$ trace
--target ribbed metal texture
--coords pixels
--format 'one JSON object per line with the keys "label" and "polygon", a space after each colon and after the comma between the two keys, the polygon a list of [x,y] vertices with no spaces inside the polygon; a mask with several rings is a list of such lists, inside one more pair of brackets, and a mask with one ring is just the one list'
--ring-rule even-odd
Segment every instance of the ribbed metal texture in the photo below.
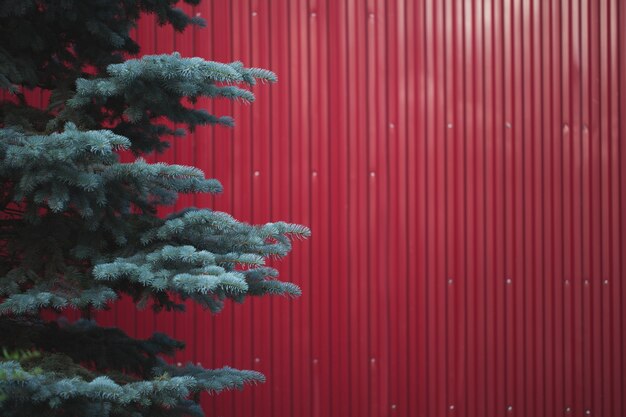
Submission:
{"label": "ribbed metal texture", "polygon": [[146,336],[159,329],[189,342],[185,353],[175,360],[261,370],[268,376],[267,384],[204,399],[208,415],[269,417],[488,416],[625,416],[626,408],[625,314],[626,158],[626,4],[617,0],[333,0],[207,1],[188,11],[208,19],[208,27],[177,35],[145,18],[137,33],[146,53],[179,52],[222,61],[239,60],[276,71],[281,81],[276,86],[255,86],[256,102],[250,106],[219,101],[201,103],[217,114],[234,114],[237,128],[201,129],[158,159],[197,166],[224,183],[225,193],[215,198],[184,196],[178,206],[207,206],[233,213],[238,218],[257,223],[281,218],[310,225],[313,239],[296,245],[290,258],[277,263],[283,277],[301,285],[304,295],[297,300],[263,298],[228,307],[215,318],[191,305],[186,315],[137,313],[129,302],[101,319]]}

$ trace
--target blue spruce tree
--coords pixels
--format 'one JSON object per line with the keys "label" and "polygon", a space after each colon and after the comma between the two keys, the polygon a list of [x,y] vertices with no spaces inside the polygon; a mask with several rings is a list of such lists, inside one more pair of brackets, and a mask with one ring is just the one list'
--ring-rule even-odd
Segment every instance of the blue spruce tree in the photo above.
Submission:
{"label": "blue spruce tree", "polygon": [[[214,124],[233,125],[232,119],[185,106],[201,97],[222,97],[250,102],[255,98],[245,87],[260,81],[276,82],[274,73],[235,62],[226,64],[172,54],[126,59],[138,55],[139,47],[129,34],[142,12],[155,14],[160,25],[170,24],[180,32],[190,25],[204,25],[203,20],[190,17],[175,7],[176,0],[0,0],[0,140],[0,349],[0,416],[82,416],[86,417],[202,416],[197,394],[202,391],[217,392],[263,381],[261,373],[225,368],[211,370],[192,365],[172,366],[165,360],[184,345],[162,333],[145,340],[134,339],[117,328],[102,328],[89,315],[126,294],[137,303],[148,303],[156,310],[182,310],[187,299],[217,313],[227,298],[241,303],[246,296],[270,294],[299,295],[299,287],[276,279],[277,271],[265,265],[267,257],[282,257],[290,251],[292,239],[309,236],[307,227],[281,222],[255,226],[240,222],[225,212],[190,208],[164,218],[157,216],[157,206],[174,204],[179,193],[219,193],[222,185],[194,167],[147,163],[140,155],[167,149],[169,137],[185,135],[185,131],[171,128],[172,122],[189,127]],[[62,312],[69,308],[82,310],[84,319],[74,322],[45,320],[41,312],[49,308]],[[29,103],[24,92],[34,89],[49,92],[49,102],[44,107]],[[118,150],[130,150],[137,157],[133,162],[121,163]],[[192,5],[200,0],[183,0]]]}

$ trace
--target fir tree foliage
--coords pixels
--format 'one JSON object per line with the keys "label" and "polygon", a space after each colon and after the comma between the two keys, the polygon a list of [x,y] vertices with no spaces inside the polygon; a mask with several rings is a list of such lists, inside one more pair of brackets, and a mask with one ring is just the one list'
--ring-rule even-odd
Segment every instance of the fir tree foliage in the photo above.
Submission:
{"label": "fir tree foliage", "polygon": [[[215,115],[194,106],[201,97],[251,102],[255,99],[249,88],[259,82],[276,82],[276,75],[264,69],[248,68],[239,62],[223,63],[172,54],[138,57],[139,47],[129,34],[142,13],[154,13],[160,25],[168,24],[180,31],[191,25],[205,25],[200,18],[186,16],[172,0],[0,0],[0,182],[0,349],[0,415],[17,416],[203,416],[197,401],[199,391],[218,392],[265,380],[260,373],[227,367],[211,370],[194,365],[174,366],[165,360],[185,345],[159,332],[146,340],[136,339],[115,328],[103,328],[89,318],[93,311],[107,308],[124,294],[131,297],[140,307],[149,305],[155,310],[184,310],[184,300],[191,300],[213,312],[219,312],[227,299],[242,303],[246,297],[270,294],[294,296],[301,294],[297,285],[277,280],[278,271],[266,265],[266,259],[287,256],[294,239],[309,237],[307,227],[283,222],[254,225],[239,222],[229,214],[208,209],[189,208],[161,219],[156,207],[175,204],[179,193],[221,193],[221,184],[194,167],[147,162],[141,155],[166,149],[173,136],[184,136],[187,131],[170,127],[177,123],[191,131],[199,125],[235,125],[229,115]],[[74,323],[44,320],[41,310],[52,309],[62,313],[67,308],[81,309],[87,317]],[[29,101],[27,91],[39,89],[48,100],[43,107]],[[122,163],[121,151],[132,151],[135,160]],[[192,6],[199,0],[184,0]]]}

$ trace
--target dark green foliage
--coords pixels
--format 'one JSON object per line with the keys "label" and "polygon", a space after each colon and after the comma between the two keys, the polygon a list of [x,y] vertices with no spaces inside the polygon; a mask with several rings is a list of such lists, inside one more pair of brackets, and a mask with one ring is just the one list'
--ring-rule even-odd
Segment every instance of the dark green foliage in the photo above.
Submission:
{"label": "dark green foliage", "polygon": [[[53,1],[31,0],[3,0],[0,4],[0,39],[4,40],[0,47],[0,87],[19,92],[21,86],[30,88],[41,87],[59,94],[60,90],[73,88],[75,79],[85,75],[87,69],[102,74],[108,65],[123,62],[123,53],[139,53],[139,46],[130,36],[130,32],[142,12],[156,13],[160,24],[171,24],[176,30],[181,31],[191,24],[205,24],[201,19],[189,17],[175,7],[176,0],[147,0],[125,1],[95,0],[57,0]],[[196,5],[200,0],[185,0],[187,4]]]}
{"label": "dark green foliage", "polygon": [[[277,280],[278,271],[265,265],[266,259],[285,256],[291,249],[292,240],[310,235],[306,227],[280,222],[256,226],[241,223],[228,214],[206,209],[189,208],[163,219],[156,215],[158,205],[174,205],[179,193],[221,193],[221,184],[194,167],[147,163],[140,155],[165,149],[171,136],[185,136],[185,130],[170,127],[175,123],[191,130],[202,124],[234,125],[232,118],[192,107],[200,97],[219,97],[248,102],[255,100],[249,88],[259,81],[276,82],[276,76],[268,70],[244,67],[240,62],[226,64],[172,54],[127,58],[140,52],[130,33],[141,13],[155,13],[160,24],[172,24],[177,31],[203,22],[185,15],[169,0],[110,1],[106,0],[0,0],[0,90],[4,95],[0,103],[0,347],[0,415],[16,417],[42,415],[64,417],[203,416],[197,402],[199,391],[217,392],[263,381],[261,373],[228,368],[209,370],[194,365],[172,366],[164,360],[185,346],[161,333],[139,341],[114,328],[102,328],[91,320],[48,322],[41,317],[42,309],[80,309],[88,319],[94,310],[105,309],[121,296],[128,295],[140,306],[149,305],[155,310],[184,310],[183,300],[191,300],[216,313],[228,298],[241,303],[247,297],[269,294],[300,295],[298,286]],[[49,101],[42,108],[26,100],[31,89],[44,92]],[[119,151],[132,151],[137,159],[122,164]]]}

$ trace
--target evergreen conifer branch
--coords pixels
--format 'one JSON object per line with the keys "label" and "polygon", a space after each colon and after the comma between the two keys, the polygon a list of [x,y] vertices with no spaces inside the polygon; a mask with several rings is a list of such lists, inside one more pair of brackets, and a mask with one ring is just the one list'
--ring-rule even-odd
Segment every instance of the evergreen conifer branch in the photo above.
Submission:
{"label": "evergreen conifer branch", "polygon": [[244,385],[264,382],[263,375],[255,371],[242,371],[227,367],[211,370],[202,369],[189,365],[178,372],[174,367],[163,364],[160,368],[154,368],[165,372],[150,379],[122,384],[117,383],[107,376],[99,376],[89,381],[79,377],[61,377],[53,372],[46,372],[24,369],[18,362],[12,361],[0,362],[0,409],[9,411],[2,415],[15,416],[39,415],[47,410],[57,410],[77,416],[102,416],[123,415],[127,409],[134,409],[140,415],[150,415],[158,410],[169,410],[171,415],[203,415],[196,403],[186,399],[191,395],[203,391],[215,393],[231,389],[242,389]]}
{"label": "evergreen conifer branch", "polygon": [[255,85],[258,80],[276,82],[276,76],[271,71],[254,68],[246,68],[239,62],[228,64],[204,60],[196,57],[182,58],[178,53],[159,55],[150,55],[108,66],[106,77],[78,78],[76,84],[76,94],[67,101],[67,107],[48,123],[48,130],[55,129],[58,124],[65,121],[71,121],[86,128],[96,128],[104,123],[112,127],[113,132],[126,135],[132,142],[133,150],[138,151],[162,150],[165,145],[162,135],[183,135],[184,131],[172,129],[157,121],[165,118],[174,123],[185,124],[192,132],[197,126],[217,124],[234,126],[233,118],[226,116],[216,116],[204,110],[183,105],[183,98],[195,103],[200,97],[216,98],[220,97],[246,102],[254,101],[254,93],[235,84]]}
{"label": "evergreen conifer branch", "polygon": [[[7,353],[0,356],[0,415],[14,417],[41,415],[55,416],[142,417],[203,416],[197,401],[199,391],[217,392],[265,381],[259,372],[224,368],[211,370],[195,365],[175,366],[164,361],[184,345],[158,332],[148,339],[136,339],[115,328],[104,328],[89,319],[72,322],[44,320],[42,311],[52,309],[61,314],[69,308],[90,312],[109,308],[119,297],[127,295],[140,307],[152,303],[153,310],[183,311],[188,299],[213,312],[221,311],[227,299],[242,303],[248,296],[273,295],[300,296],[298,286],[278,280],[278,271],[266,265],[267,260],[288,255],[294,241],[311,235],[307,227],[283,222],[251,225],[238,221],[229,214],[208,209],[187,208],[162,219],[156,214],[159,206],[175,204],[179,193],[221,193],[222,185],[195,167],[146,162],[143,154],[166,149],[171,136],[185,136],[187,131],[172,126],[179,123],[190,130],[203,125],[234,125],[233,118],[195,107],[199,98],[223,98],[248,103],[255,101],[251,88],[258,82],[276,82],[276,75],[267,69],[245,67],[242,62],[220,63],[174,53],[133,58],[140,50],[130,34],[142,12],[156,14],[158,24],[170,24],[177,30],[204,23],[200,18],[189,16],[176,7],[177,0],[134,0],[113,2],[104,0],[8,0],[0,2],[0,89],[10,93],[0,101],[0,345]],[[26,92],[37,88],[48,101],[42,104],[29,102]],[[137,158],[122,163],[120,152],[132,151]],[[200,0],[182,0],[195,6]]]}

